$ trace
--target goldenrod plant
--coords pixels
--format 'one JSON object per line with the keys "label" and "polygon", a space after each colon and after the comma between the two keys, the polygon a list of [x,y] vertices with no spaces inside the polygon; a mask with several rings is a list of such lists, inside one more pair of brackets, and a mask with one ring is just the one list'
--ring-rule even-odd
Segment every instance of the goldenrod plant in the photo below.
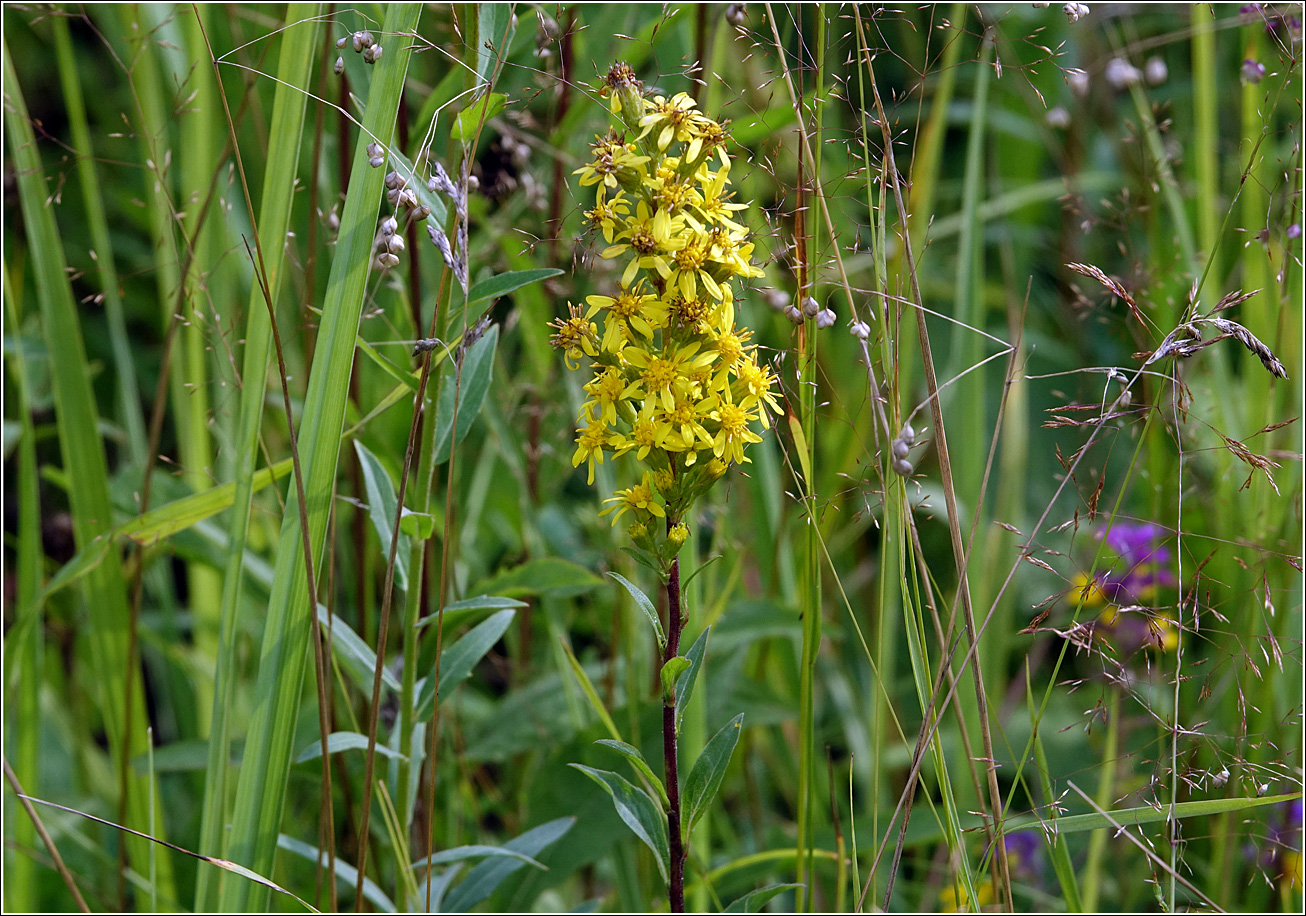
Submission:
{"label": "goldenrod plant", "polygon": [[[702,113],[687,93],[649,98],[629,64],[613,64],[600,89],[620,127],[592,143],[593,158],[577,171],[581,186],[594,188],[594,206],[584,214],[589,225],[606,243],[601,257],[625,262],[617,290],[587,297],[586,308],[570,304],[568,317],[554,321],[552,342],[574,370],[586,356],[593,371],[579,415],[573,466],[588,464],[588,482],[593,485],[595,464],[632,453],[641,466],[639,481],[604,500],[614,526],[629,512],[627,531],[647,565],[656,569],[668,593],[668,625],[659,635],[663,662],[665,786],[668,850],[649,844],[664,862],[672,912],[684,910],[683,865],[692,818],[682,819],[677,772],[677,682],[694,662],[677,654],[684,617],[677,554],[689,535],[686,521],[695,502],[735,464],[746,463],[745,445],[762,441],[754,426],[769,427],[769,413],[779,412],[775,374],[759,362],[749,329],[737,326],[733,280],[765,275],[751,260],[754,246],[747,229],[733,217],[748,205],[732,200],[727,128]],[[691,804],[711,800],[738,736],[739,716],[719,735],[727,745],[708,798],[690,798]],[[585,770],[611,791],[614,774]],[[633,585],[622,580],[643,605],[652,605]],[[696,786],[697,765],[686,786]],[[704,752],[704,761],[717,743],[714,739]],[[693,686],[686,678],[682,696]]]}

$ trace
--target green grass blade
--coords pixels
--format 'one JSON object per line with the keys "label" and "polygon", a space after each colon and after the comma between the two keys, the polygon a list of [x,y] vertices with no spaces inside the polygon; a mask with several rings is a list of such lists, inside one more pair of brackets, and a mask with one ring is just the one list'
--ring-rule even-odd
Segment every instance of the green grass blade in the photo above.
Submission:
{"label": "green grass blade", "polygon": [[[299,445],[311,545],[315,556],[322,553],[335,478],[355,342],[364,299],[384,174],[368,166],[367,146],[374,137],[389,141],[412,47],[398,40],[374,69],[363,125],[355,147],[351,184],[341,220],[303,411]],[[292,494],[284,516],[244,759],[241,769],[229,848],[231,857],[257,870],[271,871],[287,788],[287,780],[309,640],[308,593],[297,500]],[[220,897],[220,910],[266,909],[267,892],[229,883]],[[383,32],[394,35],[415,30],[421,8],[395,3],[387,13]]]}
{"label": "green grass blade", "polygon": [[[31,257],[47,349],[61,357],[52,361],[52,376],[60,447],[66,473],[78,483],[68,491],[76,543],[84,550],[112,524],[107,465],[77,311],[67,276],[61,236],[47,199],[47,185],[22,90],[6,45],[4,49],[4,79],[8,101],[5,118]],[[84,594],[93,611],[85,619],[99,701],[114,760],[122,756],[126,735],[128,756],[145,751],[147,718],[139,670],[126,674],[129,615],[127,591],[120,556],[113,551],[85,577]],[[156,789],[148,779],[127,777],[127,820],[142,832],[149,831],[149,794]],[[149,872],[150,851],[146,841],[127,840],[131,865],[143,875]],[[157,889],[165,903],[174,901],[171,860],[165,857],[159,864]],[[129,686],[132,706],[130,735],[124,732]]]}
{"label": "green grass blade", "polygon": [[[244,560],[252,498],[260,475],[255,472],[271,343],[270,318],[261,289],[256,283],[248,303],[242,371],[244,383],[236,425],[234,478],[226,566],[222,581],[219,632],[212,707],[212,718],[199,847],[217,855],[224,855],[229,773],[226,749],[231,741],[228,713],[234,699],[236,654],[234,640],[244,593]],[[303,23],[282,33],[271,129],[278,142],[271,148],[266,167],[257,228],[264,239],[284,239],[288,230],[307,99],[305,93],[312,70],[319,25],[314,19],[319,9],[319,4],[293,4],[287,9],[286,24]],[[262,254],[274,303],[282,284],[285,245],[268,244]],[[195,900],[197,910],[211,909],[217,904],[217,883],[208,869],[198,875]],[[276,475],[273,469],[260,472],[269,483]],[[289,473],[291,462],[287,459],[282,473]]]}

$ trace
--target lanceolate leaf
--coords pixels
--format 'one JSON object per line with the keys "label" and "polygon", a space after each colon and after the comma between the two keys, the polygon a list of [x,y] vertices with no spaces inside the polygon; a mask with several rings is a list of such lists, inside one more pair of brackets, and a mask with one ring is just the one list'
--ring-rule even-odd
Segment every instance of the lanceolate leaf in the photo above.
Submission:
{"label": "lanceolate leaf", "polygon": [[[383,558],[389,558],[397,501],[396,494],[390,476],[377,457],[360,442],[355,440],[354,445],[359,459],[368,499],[369,516],[380,540]],[[408,591],[408,560],[410,553],[409,537],[401,532],[396,555],[395,581],[400,590]]]}
{"label": "lanceolate leaf", "polygon": [[[515,609],[510,608],[498,612],[472,629],[441,655],[439,682],[439,696],[444,697],[471,673],[473,667],[499,640],[510,624],[515,614]],[[434,712],[435,684],[433,672],[419,683],[415,711],[415,721],[422,722]]]}
{"label": "lanceolate leaf", "polygon": [[[450,366],[441,389],[437,411],[434,436],[435,460],[439,465],[448,460],[452,449],[465,438],[478,414],[490,384],[498,338],[498,325],[492,325],[464,355],[460,373],[456,365]],[[455,395],[457,395],[457,431],[453,430]]]}
{"label": "lanceolate leaf", "polygon": [[676,696],[676,730],[680,729],[680,723],[701,671],[711,628],[707,627],[684,656],[691,662],[691,666],[683,677]]}
{"label": "lanceolate leaf", "polygon": [[[328,736],[328,753],[333,754],[348,750],[366,750],[368,743],[368,736],[352,732],[335,732]],[[320,758],[321,754],[321,741],[315,738],[296,758],[296,763],[301,763]],[[376,749],[377,753],[390,757],[400,757],[404,756],[393,749],[378,743]]]}
{"label": "lanceolate leaf", "polygon": [[485,300],[493,300],[530,284],[562,274],[562,270],[554,268],[541,268],[508,272],[484,279],[474,284],[468,294],[468,305]]}
{"label": "lanceolate leaf", "polygon": [[635,601],[636,605],[645,615],[652,625],[656,634],[659,646],[665,648],[666,638],[657,611],[652,602],[645,593],[627,579],[614,571],[607,574],[623,585]]}
{"label": "lanceolate leaf", "polygon": [[614,772],[590,768],[573,762],[570,766],[583,772],[603,787],[611,796],[619,816],[636,835],[654,854],[664,881],[668,881],[668,873],[670,856],[666,820],[660,805],[645,792]]}
{"label": "lanceolate leaf", "polygon": [[[479,863],[456,888],[449,892],[440,909],[444,912],[464,912],[481,902],[492,893],[508,878],[527,864],[522,860],[499,856]],[[546,823],[523,834],[503,845],[505,849],[534,859],[564,836],[575,823],[575,817],[564,817]]]}
{"label": "lanceolate leaf", "polygon": [[685,783],[685,839],[689,838],[696,824],[709,807],[719,788],[740,734],[744,713],[735,717],[715,735],[709,741],[695,763]]}

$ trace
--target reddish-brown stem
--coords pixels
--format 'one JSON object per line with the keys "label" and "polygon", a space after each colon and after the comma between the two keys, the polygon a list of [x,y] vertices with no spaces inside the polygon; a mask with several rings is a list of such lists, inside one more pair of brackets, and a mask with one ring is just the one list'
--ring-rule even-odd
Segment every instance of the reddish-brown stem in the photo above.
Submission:
{"label": "reddish-brown stem", "polygon": [[[672,913],[684,913],[684,865],[685,855],[681,833],[681,808],[678,778],[678,760],[675,701],[664,696],[663,719],[663,734],[665,779],[668,802],[668,830],[670,859],[669,892],[669,908]],[[681,602],[679,561],[677,557],[672,563],[667,584],[668,610],[667,641],[662,661],[664,665],[677,656],[683,623]],[[669,532],[674,523],[669,517],[667,523]]]}

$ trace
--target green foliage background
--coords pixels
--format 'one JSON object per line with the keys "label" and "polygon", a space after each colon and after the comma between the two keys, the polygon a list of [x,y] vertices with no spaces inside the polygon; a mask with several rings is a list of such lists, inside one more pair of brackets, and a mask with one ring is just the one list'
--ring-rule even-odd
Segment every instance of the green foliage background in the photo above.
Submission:
{"label": "green foliage background", "polygon": [[[622,59],[657,93],[687,92],[733,132],[733,181],[767,275],[737,294],[739,312],[781,380],[787,414],[698,507],[684,551],[689,646],[711,625],[703,673],[685,711],[682,773],[722,726],[744,713],[739,743],[690,849],[689,906],[717,910],[762,887],[804,880],[739,907],[941,909],[993,894],[982,734],[989,734],[1008,833],[1032,829],[1031,853],[1006,844],[1013,909],[1301,908],[1302,522],[1301,7],[1098,7],[1074,23],[1056,6],[637,5],[201,6],[4,7],[4,531],[5,908],[65,911],[75,901],[12,789],[249,868],[318,907],[353,907],[372,717],[378,744],[366,866],[373,909],[422,907],[429,873],[444,908],[646,910],[666,899],[655,858],[621,822],[606,791],[569,764],[634,773],[600,738],[628,741],[660,772],[660,693],[653,629],[614,571],[656,597],[656,582],[599,512],[601,497],[635,480],[622,463],[600,465],[595,488],[570,463],[581,381],[550,348],[548,322],[618,280],[582,224],[586,198],[572,174],[610,122],[597,80]],[[303,908],[245,878],[61,809],[35,808],[91,909]],[[415,168],[419,193],[468,266],[466,290],[417,224],[392,271],[373,265],[386,171]],[[1138,574],[1101,537],[1152,524],[1156,589],[1111,627],[1080,594],[1087,579]],[[1147,360],[1185,321],[1215,313],[1243,330],[1189,355]],[[437,160],[456,180],[469,162],[465,250],[452,228],[459,208],[424,184]],[[915,307],[924,306],[950,460],[941,464]],[[838,316],[834,328],[798,330],[778,309],[809,294]],[[892,473],[890,444],[905,421],[917,430],[910,479]],[[899,214],[871,79],[883,100],[908,219]],[[386,50],[374,66],[334,41],[366,27]],[[926,728],[919,791],[903,794],[923,721]],[[311,614],[302,532],[308,528],[319,614]],[[325,683],[331,781],[318,760]],[[367,167],[371,140],[393,150],[383,170]],[[970,655],[962,593],[982,634]],[[317,849],[338,857],[335,891]],[[427,404],[412,450],[414,396]],[[1146,647],[1174,631],[1182,651]],[[961,590],[952,536],[968,556]],[[276,303],[275,342],[260,276]],[[449,345],[410,355],[430,335]]]}

